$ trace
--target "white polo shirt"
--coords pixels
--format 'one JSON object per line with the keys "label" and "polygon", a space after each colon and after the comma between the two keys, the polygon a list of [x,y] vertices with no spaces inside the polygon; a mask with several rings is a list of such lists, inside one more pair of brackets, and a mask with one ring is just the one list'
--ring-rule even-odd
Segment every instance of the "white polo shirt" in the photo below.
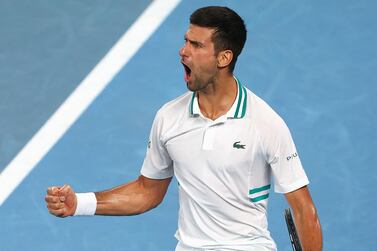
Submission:
{"label": "white polo shirt", "polygon": [[[285,193],[295,190],[308,184],[308,179],[303,169],[289,130],[284,122],[266,103],[237,81],[238,87],[237,98],[228,113],[213,121],[203,116],[200,111],[196,94],[188,92],[163,106],[157,113],[152,128],[146,156],[140,173],[148,178],[161,179],[176,176],[179,186],[179,196],[180,204],[178,228],[176,238],[180,241],[177,250],[261,250],[262,245],[267,250],[277,250],[267,228],[267,207],[272,178],[273,176],[275,192]],[[189,247],[195,249],[183,249]]]}

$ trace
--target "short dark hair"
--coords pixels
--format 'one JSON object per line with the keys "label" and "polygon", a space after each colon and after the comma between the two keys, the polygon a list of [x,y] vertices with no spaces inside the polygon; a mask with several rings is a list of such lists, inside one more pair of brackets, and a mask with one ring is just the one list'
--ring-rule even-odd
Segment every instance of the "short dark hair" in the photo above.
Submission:
{"label": "short dark hair", "polygon": [[215,6],[207,6],[209,7],[198,8],[190,17],[190,24],[208,28],[214,28],[215,31],[212,37],[212,40],[214,44],[216,54],[223,50],[231,50],[233,53],[233,59],[229,66],[230,72],[233,72],[237,59],[242,50],[246,40],[246,36],[247,32],[245,24],[243,20],[236,12],[231,9],[227,7]]}

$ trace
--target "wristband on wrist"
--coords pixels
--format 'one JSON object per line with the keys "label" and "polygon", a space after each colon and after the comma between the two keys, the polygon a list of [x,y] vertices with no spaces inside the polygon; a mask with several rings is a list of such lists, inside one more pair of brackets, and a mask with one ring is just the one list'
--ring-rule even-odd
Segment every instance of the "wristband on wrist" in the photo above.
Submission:
{"label": "wristband on wrist", "polygon": [[95,194],[92,192],[88,192],[90,193],[76,193],[77,202],[77,206],[75,211],[74,216],[93,216],[95,213],[97,205],[97,200]]}

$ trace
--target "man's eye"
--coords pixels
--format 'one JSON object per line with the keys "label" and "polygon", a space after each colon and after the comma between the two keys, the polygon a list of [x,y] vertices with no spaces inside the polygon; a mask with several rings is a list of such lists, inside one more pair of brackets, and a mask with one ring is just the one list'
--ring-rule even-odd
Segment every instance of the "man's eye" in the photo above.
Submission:
{"label": "man's eye", "polygon": [[191,43],[194,48],[199,48],[200,46],[200,44],[196,42],[193,42]]}

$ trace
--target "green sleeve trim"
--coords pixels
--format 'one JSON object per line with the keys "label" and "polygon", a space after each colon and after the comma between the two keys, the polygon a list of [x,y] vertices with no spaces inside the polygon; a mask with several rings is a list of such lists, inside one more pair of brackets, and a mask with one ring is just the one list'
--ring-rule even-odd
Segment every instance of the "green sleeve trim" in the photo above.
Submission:
{"label": "green sleeve trim", "polygon": [[253,202],[257,202],[268,198],[269,196],[269,192],[268,194],[262,195],[255,198],[254,198],[249,199]]}
{"label": "green sleeve trim", "polygon": [[270,189],[271,185],[272,184],[270,184],[260,187],[249,190],[249,193],[250,195],[255,193]]}

